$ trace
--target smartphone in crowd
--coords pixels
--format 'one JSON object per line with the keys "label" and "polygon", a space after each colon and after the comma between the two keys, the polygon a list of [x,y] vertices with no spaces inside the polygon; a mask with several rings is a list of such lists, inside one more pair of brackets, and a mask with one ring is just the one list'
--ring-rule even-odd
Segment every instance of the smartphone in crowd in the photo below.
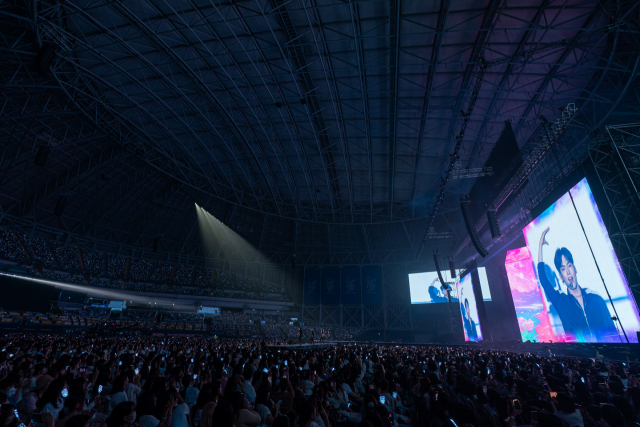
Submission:
{"label": "smartphone in crowd", "polygon": [[380,396],[379,399],[380,404],[384,404],[382,405],[386,404],[386,400],[385,396]]}

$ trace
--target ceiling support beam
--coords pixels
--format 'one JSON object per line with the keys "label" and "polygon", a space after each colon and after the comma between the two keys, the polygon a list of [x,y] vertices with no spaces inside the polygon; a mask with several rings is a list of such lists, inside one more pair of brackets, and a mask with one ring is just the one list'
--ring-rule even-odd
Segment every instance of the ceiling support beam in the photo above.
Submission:
{"label": "ceiling support beam", "polygon": [[[545,90],[551,81],[555,78],[558,71],[563,65],[564,62],[575,48],[576,44],[575,43],[568,46],[564,51],[559,59],[555,61],[555,65],[553,65],[533,95],[520,119],[517,123],[513,133],[517,135],[517,134],[525,120],[529,115],[534,107],[539,104],[540,95],[546,94]],[[593,13],[590,13],[580,28],[587,30],[597,19],[603,12],[600,5],[599,5],[594,8]],[[536,117],[538,114],[534,114]]]}
{"label": "ceiling support beam", "polygon": [[361,34],[360,21],[358,14],[358,4],[355,0],[350,0],[349,5],[351,24],[357,60],[359,85],[362,104],[362,109],[364,124],[364,131],[366,143],[365,149],[366,151],[366,163],[368,170],[367,176],[369,197],[369,207],[371,214],[370,219],[373,214],[374,195],[373,190],[374,185],[373,178],[373,160],[372,151],[371,128],[368,98],[367,95],[367,81]]}
{"label": "ceiling support beam", "polygon": [[389,0],[389,105],[389,133],[388,142],[389,146],[388,153],[388,215],[393,219],[394,193],[394,187],[397,135],[398,93],[398,79],[400,31],[401,13],[401,0]]}
{"label": "ceiling support beam", "polygon": [[446,20],[449,12],[450,0],[441,0],[441,4],[438,17],[437,28],[431,50],[430,62],[427,73],[427,80],[424,97],[417,145],[413,180],[411,201],[412,205],[412,212],[415,212],[416,200],[416,195],[419,177],[420,167],[420,162],[422,155],[423,146],[426,129],[427,118],[429,111],[433,89],[433,85],[437,66],[439,53],[442,43],[445,27]]}

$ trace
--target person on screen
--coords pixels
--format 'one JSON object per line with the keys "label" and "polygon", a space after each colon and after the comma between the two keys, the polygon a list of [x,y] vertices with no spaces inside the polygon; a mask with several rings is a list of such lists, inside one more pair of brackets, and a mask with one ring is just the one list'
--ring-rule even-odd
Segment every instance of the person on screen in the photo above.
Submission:
{"label": "person on screen", "polygon": [[[436,283],[439,282],[439,279],[435,279],[431,284],[428,290],[430,298],[431,298],[431,303],[442,303],[449,302],[447,298],[442,296],[442,295],[436,286]],[[442,287],[441,285],[441,289],[443,289]]]}
{"label": "person on screen", "polygon": [[555,308],[562,323],[565,333],[572,335],[580,342],[601,342],[611,341],[613,337],[617,337],[618,333],[605,301],[599,294],[580,285],[577,278],[577,271],[572,254],[566,247],[558,248],[555,253],[554,260],[554,265],[567,289],[567,293],[557,290],[549,280],[545,270],[548,268],[543,260],[543,246],[548,244],[545,238],[550,229],[548,226],[542,233],[539,244],[539,252],[537,269],[540,283],[547,298]]}
{"label": "person on screen", "polygon": [[465,335],[472,341],[477,341],[478,339],[476,325],[471,316],[470,312],[470,308],[469,304],[468,299],[464,298],[464,320],[463,322],[465,331]]}

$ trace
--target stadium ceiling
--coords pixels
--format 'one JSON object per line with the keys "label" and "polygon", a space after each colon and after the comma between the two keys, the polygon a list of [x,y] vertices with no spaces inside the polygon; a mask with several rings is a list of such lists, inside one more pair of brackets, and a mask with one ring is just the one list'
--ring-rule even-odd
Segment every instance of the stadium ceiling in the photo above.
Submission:
{"label": "stadium ceiling", "polygon": [[[154,240],[161,236],[160,253],[202,257],[193,203],[203,206],[262,250],[275,262],[286,263],[295,252],[301,264],[350,264],[412,260],[418,253],[441,188],[441,179],[450,164],[471,98],[476,101],[458,152],[462,167],[482,168],[508,119],[521,146],[539,124],[541,114],[553,122],[567,103],[576,103],[580,116],[571,122],[570,138],[586,152],[588,133],[606,124],[631,122],[637,119],[636,73],[639,5],[637,1],[463,0],[459,1],[235,0],[96,0],[34,1],[6,0],[0,3],[0,139],[2,146],[0,169],[1,223],[120,253],[149,252]],[[468,193],[475,179],[450,180],[434,221],[429,247],[449,248],[466,235],[459,209],[459,196]],[[477,99],[471,95],[484,62]],[[33,163],[38,153],[47,159],[42,167]]]}

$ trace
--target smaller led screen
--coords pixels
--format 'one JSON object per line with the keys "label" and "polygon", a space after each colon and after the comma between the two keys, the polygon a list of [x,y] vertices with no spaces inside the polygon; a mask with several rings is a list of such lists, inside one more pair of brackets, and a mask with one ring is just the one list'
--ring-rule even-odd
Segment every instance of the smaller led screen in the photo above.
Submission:
{"label": "smaller led screen", "polygon": [[483,339],[478,315],[476,301],[472,281],[471,274],[466,274],[461,280],[456,283],[456,288],[458,296],[460,309],[464,331],[465,341],[479,341]]}
{"label": "smaller led screen", "polygon": [[[445,290],[438,278],[437,272],[427,272],[408,274],[409,279],[411,304],[448,303],[449,301]],[[455,288],[455,279],[449,278],[449,271],[441,271],[443,278],[448,285],[453,289]],[[452,302],[457,302],[456,296],[456,292],[452,290]],[[460,271],[456,272],[459,276]]]}
{"label": "smaller led screen", "polygon": [[220,307],[203,306],[199,311],[198,309],[198,313],[203,314],[207,314],[220,315],[221,311]]}
{"label": "smaller led screen", "polygon": [[480,283],[483,299],[485,301],[491,301],[491,296],[488,279],[487,276],[485,267],[480,267],[477,269],[480,282]]}
{"label": "smaller led screen", "polygon": [[110,309],[111,307],[111,311],[121,311],[127,308],[126,302],[120,301],[110,301],[109,306]]}

